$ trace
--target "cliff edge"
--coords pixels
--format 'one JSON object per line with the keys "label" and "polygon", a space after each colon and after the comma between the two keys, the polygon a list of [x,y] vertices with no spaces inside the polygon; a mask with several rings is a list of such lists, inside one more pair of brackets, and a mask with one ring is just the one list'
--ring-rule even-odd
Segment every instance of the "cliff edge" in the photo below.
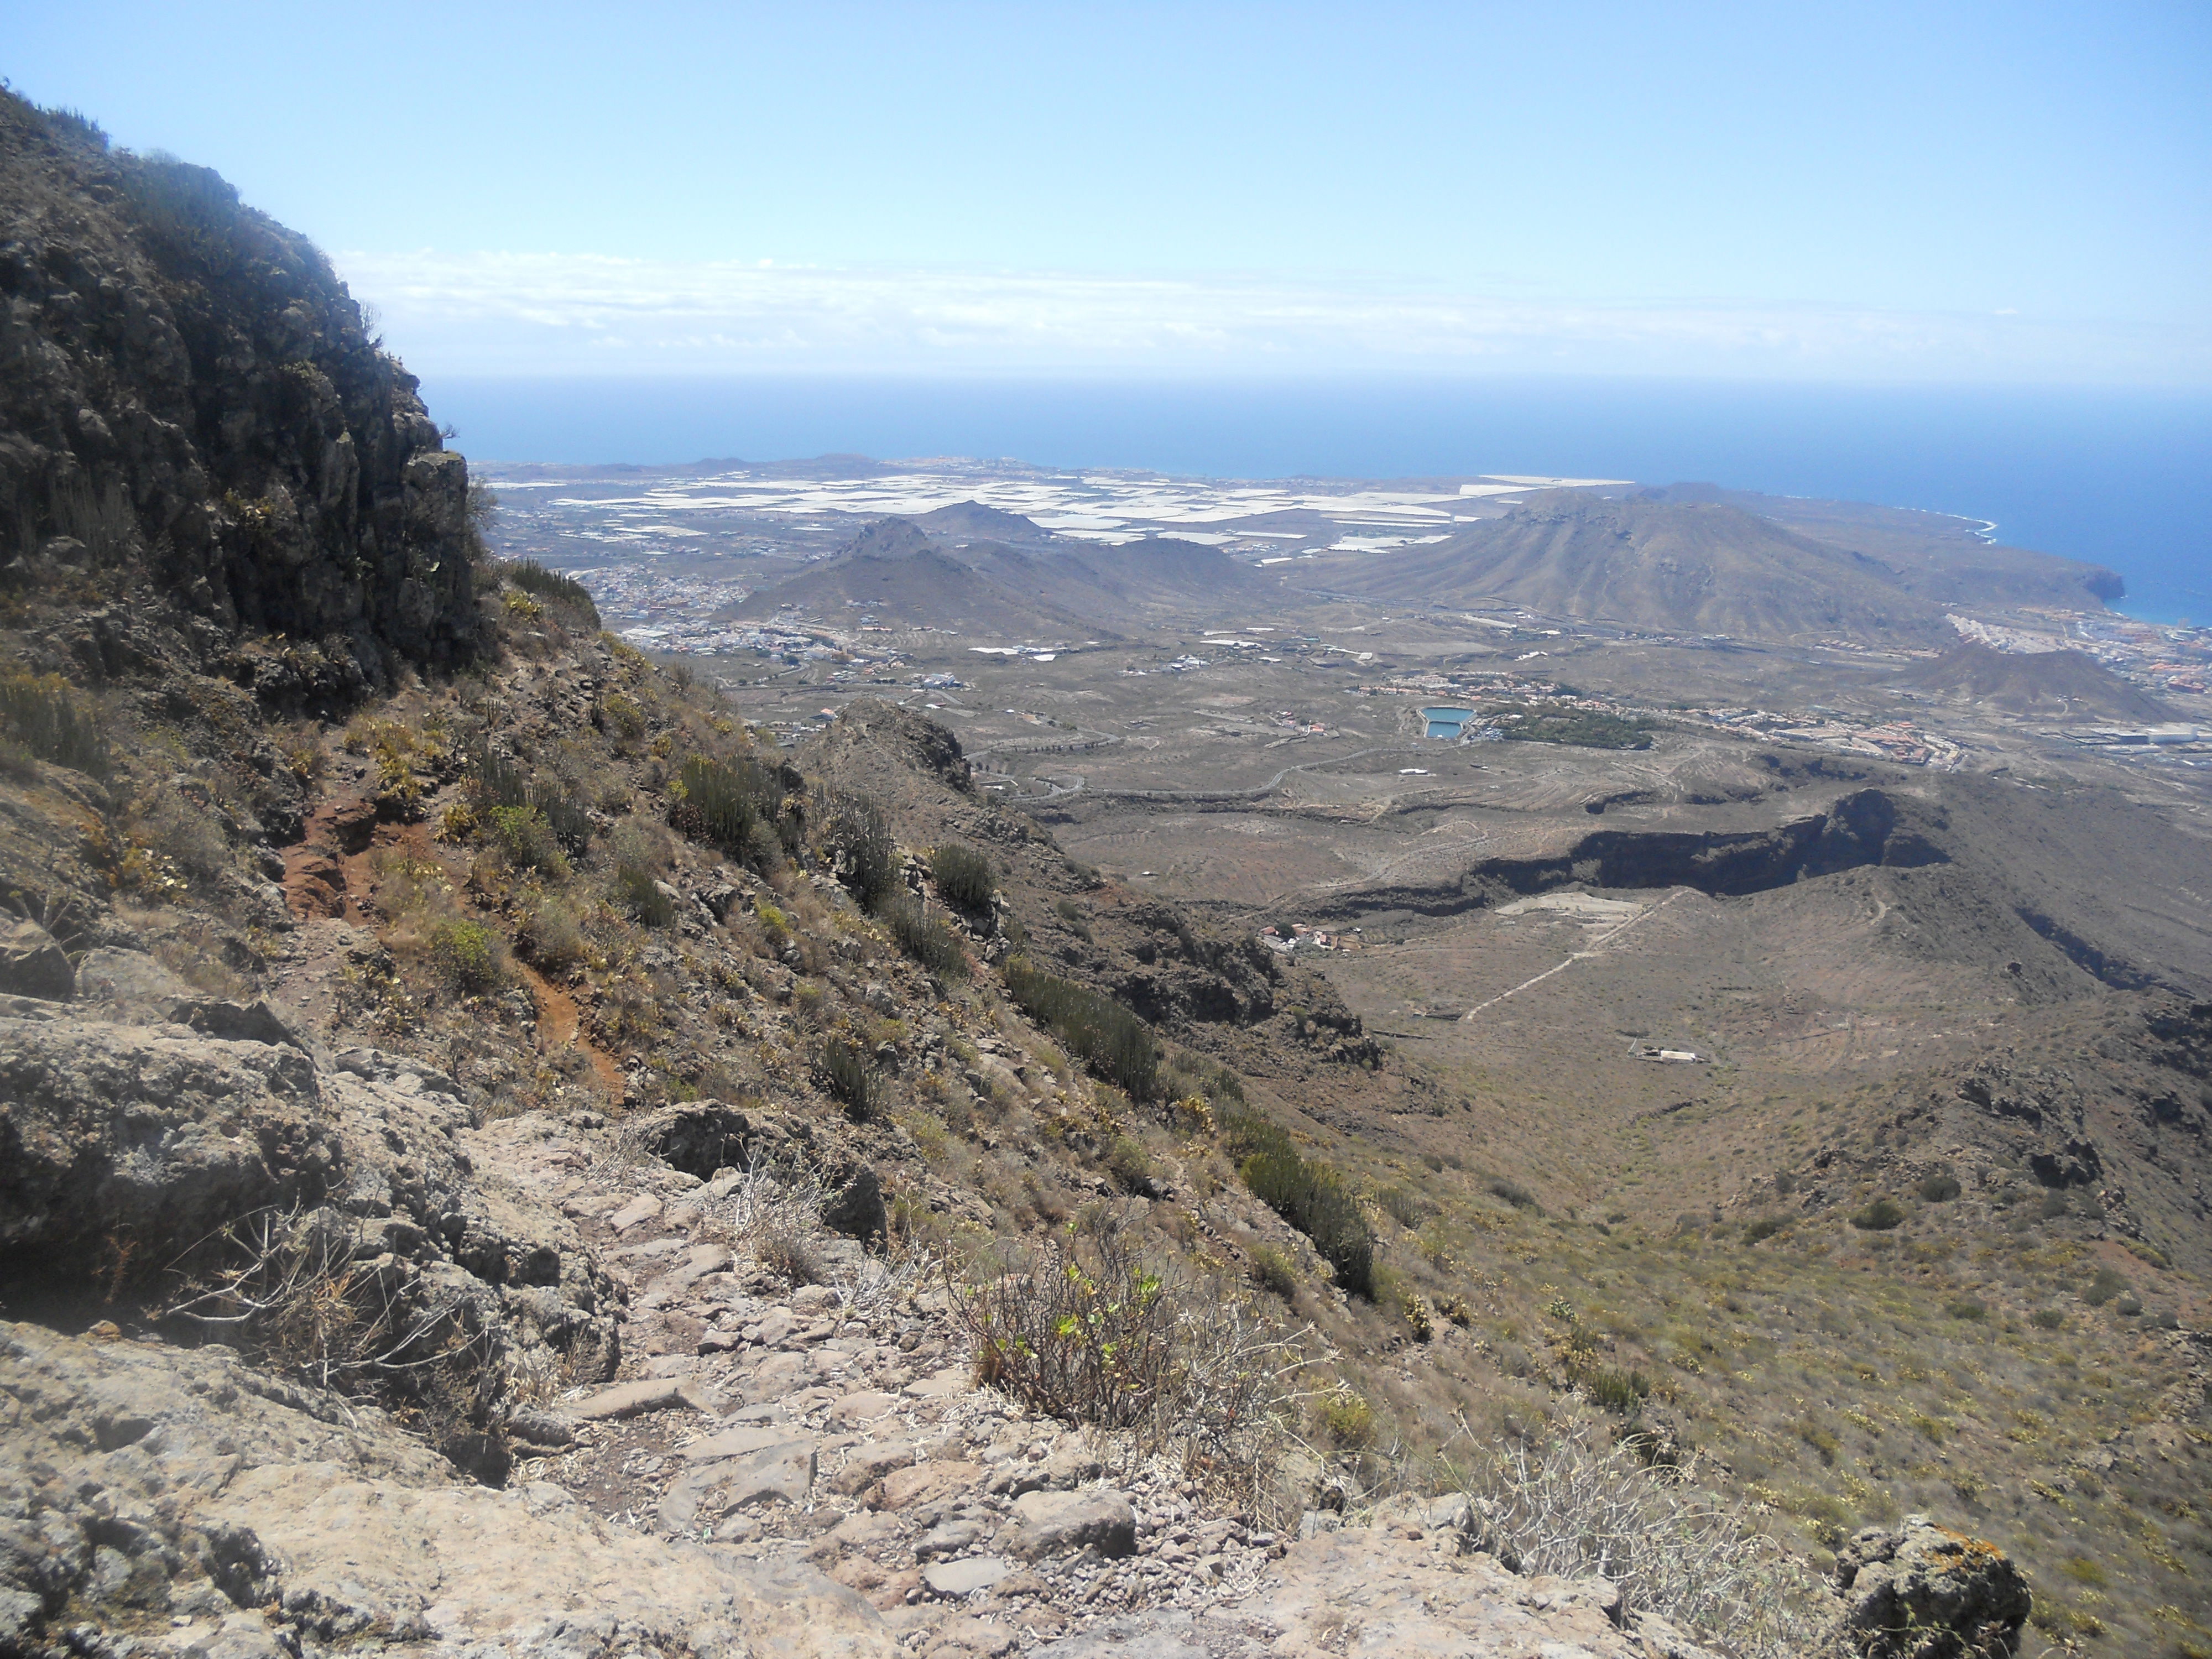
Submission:
{"label": "cliff edge", "polygon": [[400,663],[445,662],[468,652],[475,635],[466,462],[444,447],[409,374],[379,343],[328,259],[306,239],[240,203],[236,191],[211,169],[112,149],[95,125],[0,91],[0,566],[9,587],[62,598],[143,571],[190,611],[231,632],[278,635],[321,661],[292,661],[301,686],[261,688],[284,696],[341,695],[389,684]]}

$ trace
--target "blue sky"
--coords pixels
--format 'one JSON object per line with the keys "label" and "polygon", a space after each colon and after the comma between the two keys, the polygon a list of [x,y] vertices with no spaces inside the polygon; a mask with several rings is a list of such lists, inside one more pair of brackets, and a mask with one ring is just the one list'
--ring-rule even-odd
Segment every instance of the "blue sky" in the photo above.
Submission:
{"label": "blue sky", "polygon": [[25,94],[92,114],[121,143],[207,163],[330,251],[414,367],[429,373],[1486,371],[2212,386],[2212,7],[2169,6],[803,6],[329,5],[79,0],[13,9],[0,33],[0,70]]}

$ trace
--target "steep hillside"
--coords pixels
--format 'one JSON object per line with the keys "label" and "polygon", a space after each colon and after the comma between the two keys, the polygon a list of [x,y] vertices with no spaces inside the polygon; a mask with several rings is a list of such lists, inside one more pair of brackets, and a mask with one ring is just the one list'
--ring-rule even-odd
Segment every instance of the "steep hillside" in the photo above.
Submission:
{"label": "steep hillside", "polygon": [[1640,629],[1765,639],[1843,637],[1866,641],[1932,640],[1942,625],[1939,610],[1895,586],[1875,562],[1808,540],[1728,505],[1609,500],[1560,491],[1536,496],[1501,519],[1480,524],[1438,545],[1364,556],[1329,567],[1331,586],[1401,604],[1462,607],[1504,602],[1546,615],[1613,623]]}
{"label": "steep hillside", "polygon": [[[2191,1000],[2203,920],[2185,904],[2118,902],[2066,874],[2097,848],[2064,799],[2008,817],[1985,781],[1911,799],[1889,778],[1734,831],[1650,833],[1578,802],[1562,845],[1497,847],[1451,901],[1548,955],[1548,916],[1477,902],[1608,879],[1688,884],[1638,941],[1735,929],[1741,949],[1668,953],[1645,982],[1712,992],[1748,1028],[1775,978],[1846,952],[1852,994],[1912,1013],[1936,987],[1983,1054],[1893,1067],[1838,1100],[1735,1065],[1645,1114],[1623,1104],[1685,1073],[1618,1051],[1618,1006],[1543,1025],[1545,1069],[1431,1065],[1383,1047],[1311,951],[1092,871],[975,784],[951,731],[870,699],[787,751],[688,662],[663,670],[610,634],[574,581],[472,556],[465,476],[313,251],[180,164],[109,155],[84,125],[14,105],[5,210],[38,261],[15,264],[7,451],[21,553],[0,627],[0,1654],[709,1656],[1190,1652],[1267,1659],[1371,1649],[1889,1658],[1907,1626],[1945,1652],[2012,1649],[2032,1608],[2062,1638],[2203,1629],[2202,1410],[2195,1247],[2158,1241],[2197,1224],[2205,1018]],[[1209,550],[954,547],[891,520],[799,578],[817,602],[992,606],[1215,605],[1240,577]],[[2049,942],[2016,975],[1954,937],[1978,904]],[[2194,848],[2178,830],[2111,854],[2120,887]],[[2045,925],[1958,848],[1996,831]],[[1607,971],[1593,940],[1538,980],[1565,994]],[[2037,1583],[1949,1522],[1988,1522],[2037,1564]],[[1330,970],[1390,965],[1380,938]]]}
{"label": "steep hillside", "polygon": [[210,170],[109,149],[94,128],[0,96],[0,549],[10,588],[89,605],[114,592],[117,572],[145,570],[191,612],[225,629],[286,637],[287,653],[241,665],[240,682],[276,700],[340,696],[390,683],[399,662],[449,662],[466,653],[475,631],[465,463],[445,451],[409,377],[365,330],[359,307],[313,246],[250,209]]}

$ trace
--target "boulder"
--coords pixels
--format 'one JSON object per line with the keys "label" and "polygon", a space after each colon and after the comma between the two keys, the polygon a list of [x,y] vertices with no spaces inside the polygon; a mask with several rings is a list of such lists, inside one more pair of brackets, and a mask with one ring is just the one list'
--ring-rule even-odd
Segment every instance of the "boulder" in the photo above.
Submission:
{"label": "boulder", "polygon": [[1963,1659],[2014,1653],[2031,1609],[2031,1594],[2022,1574],[1994,1544],[1937,1525],[1925,1515],[1907,1515],[1899,1528],[1868,1528],[1855,1534],[1837,1554],[1836,1583],[1844,1595],[1844,1627],[1856,1650],[1869,1659]]}
{"label": "boulder", "polygon": [[702,1101],[672,1106],[651,1113],[639,1122],[634,1133],[639,1147],[676,1169],[709,1182],[721,1169],[750,1169],[759,1132],[747,1114],[721,1102]]}
{"label": "boulder", "polygon": [[143,1028],[82,1020],[0,1021],[0,1244],[64,1250],[124,1237],[167,1260],[252,1210],[317,1206],[341,1177],[343,1148],[322,1108],[323,1088],[311,1059],[295,1048],[174,1035],[175,1027]]}
{"label": "boulder", "polygon": [[[270,1264],[289,1263],[295,1288],[310,1300],[326,1292],[375,1312],[360,1331],[413,1329],[413,1340],[467,1352],[472,1370],[461,1409],[478,1431],[495,1422],[517,1370],[537,1360],[587,1382],[612,1374],[619,1352],[613,1284],[583,1249],[573,1222],[545,1205],[524,1200],[496,1174],[511,1158],[512,1120],[477,1130],[471,1109],[414,1071],[356,1050],[352,1071],[322,1071],[264,1008],[202,1002],[203,1018],[242,1033],[237,1040],[196,1034],[179,1024],[138,1025],[77,1017],[0,1018],[0,1261],[52,1291],[83,1286],[92,1277],[173,1269],[193,1273],[241,1265],[258,1249]],[[362,1374],[408,1389],[430,1374],[411,1364],[386,1377],[364,1351]],[[471,1466],[495,1471],[500,1459],[483,1447],[468,1453]]]}
{"label": "boulder", "polygon": [[1089,1547],[1107,1557],[1124,1557],[1135,1553],[1135,1518],[1129,1500],[1121,1493],[1102,1486],[1068,1492],[1034,1491],[1020,1496],[1012,1505],[1015,1526],[1009,1546],[1014,1553],[1029,1559]]}
{"label": "boulder", "polygon": [[872,1165],[856,1161],[836,1167],[825,1180],[819,1210],[820,1218],[830,1230],[865,1242],[884,1236],[889,1223],[880,1179]]}
{"label": "boulder", "polygon": [[0,994],[52,1000],[66,1000],[76,994],[76,972],[61,945],[42,927],[27,920],[0,921]]}

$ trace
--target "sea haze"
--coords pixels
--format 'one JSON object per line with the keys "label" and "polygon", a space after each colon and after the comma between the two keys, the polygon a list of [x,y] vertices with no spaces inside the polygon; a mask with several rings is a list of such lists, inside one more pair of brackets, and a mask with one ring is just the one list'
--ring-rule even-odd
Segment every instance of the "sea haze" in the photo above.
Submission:
{"label": "sea haze", "polygon": [[1049,466],[1135,468],[1206,477],[1382,478],[1492,472],[1710,481],[1740,489],[1923,507],[1994,521],[2004,543],[2109,564],[2128,580],[2123,610],[2152,620],[2212,617],[2212,546],[2203,497],[2212,474],[2212,395],[2071,388],[1855,386],[1558,378],[1441,380],[1062,381],[984,378],[484,379],[431,377],[424,394],[473,457],[505,461],[678,463],[719,456],[758,460],[823,454],[1007,457]]}

